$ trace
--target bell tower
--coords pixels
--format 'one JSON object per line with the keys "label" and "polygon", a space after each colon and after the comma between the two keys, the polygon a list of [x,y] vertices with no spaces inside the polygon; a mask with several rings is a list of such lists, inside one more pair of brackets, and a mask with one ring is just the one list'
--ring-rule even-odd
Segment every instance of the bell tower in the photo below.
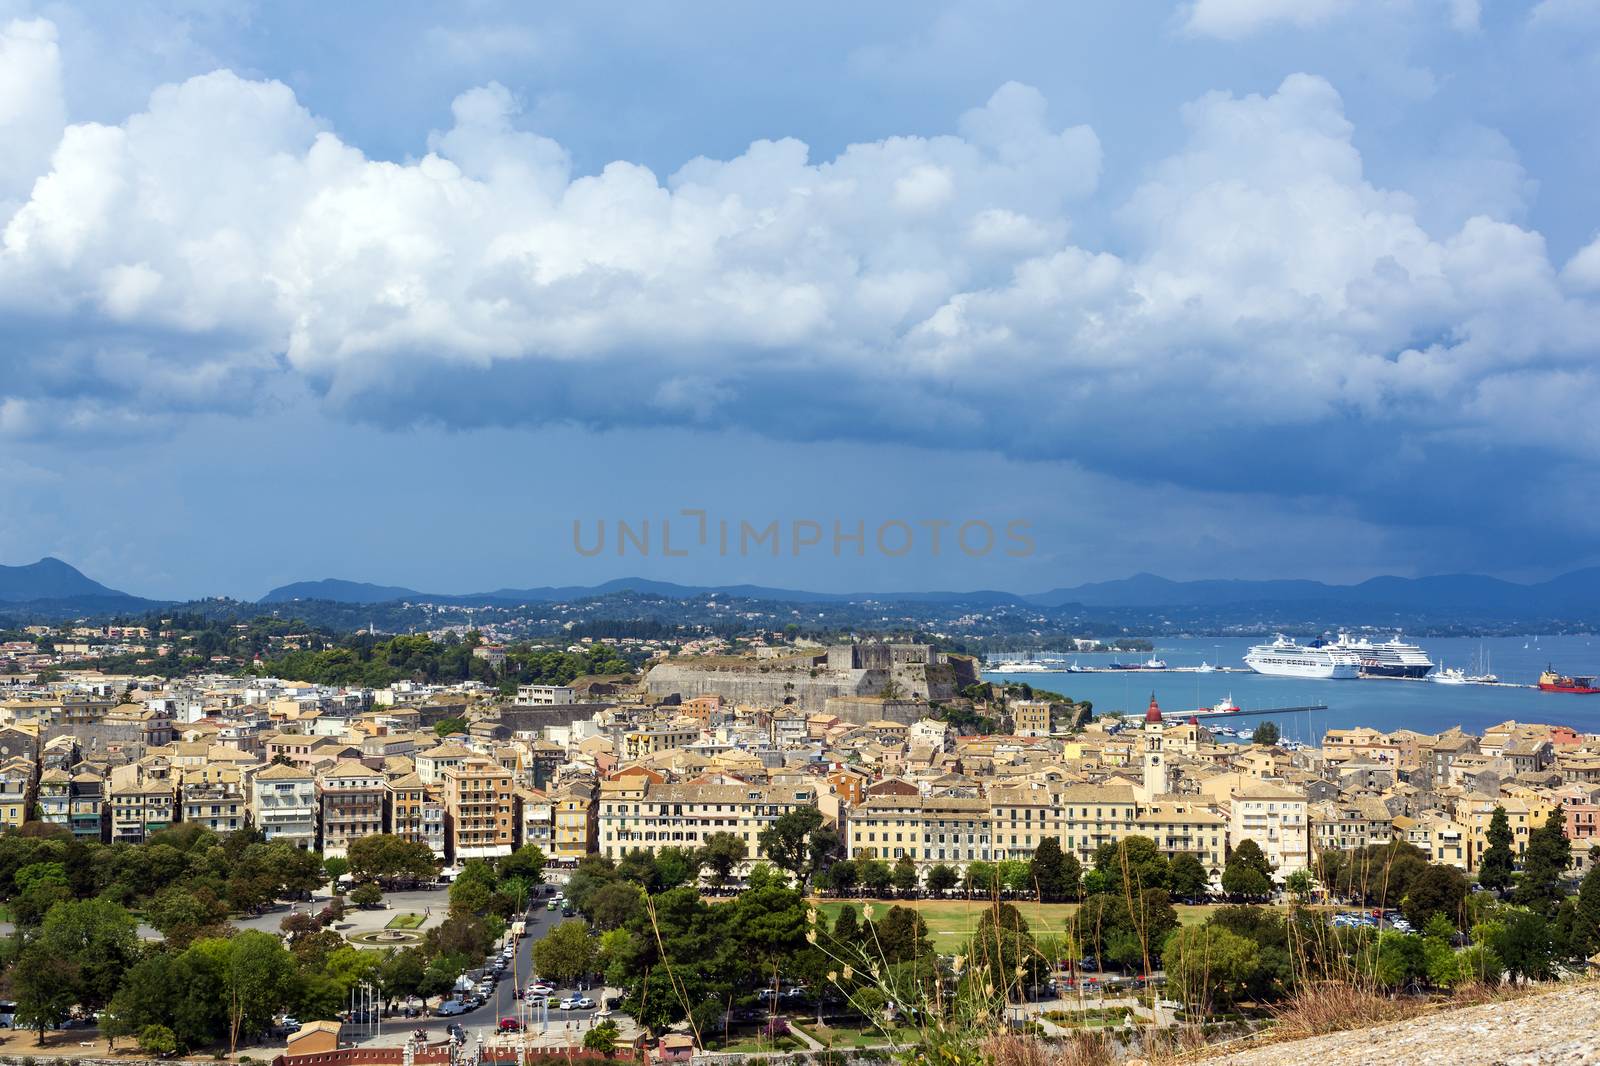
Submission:
{"label": "bell tower", "polygon": [[1143,788],[1144,798],[1149,801],[1170,791],[1170,780],[1163,747],[1164,718],[1153,692],[1144,719],[1143,733],[1144,739]]}

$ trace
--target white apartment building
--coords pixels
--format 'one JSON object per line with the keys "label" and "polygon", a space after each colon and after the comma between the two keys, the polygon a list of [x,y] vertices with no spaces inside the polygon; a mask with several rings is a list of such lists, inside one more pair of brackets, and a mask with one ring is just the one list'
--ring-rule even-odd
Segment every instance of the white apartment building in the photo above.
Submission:
{"label": "white apartment building", "polygon": [[1281,784],[1266,779],[1246,783],[1230,797],[1228,843],[1235,849],[1246,839],[1254,840],[1273,867],[1278,882],[1299,870],[1308,868],[1310,863],[1310,832],[1308,802],[1305,795]]}
{"label": "white apartment building", "polygon": [[255,775],[251,785],[251,814],[254,825],[261,830],[267,840],[286,840],[303,849],[313,849],[316,844],[318,825],[318,798],[315,778],[310,772],[290,766],[278,764],[267,767]]}

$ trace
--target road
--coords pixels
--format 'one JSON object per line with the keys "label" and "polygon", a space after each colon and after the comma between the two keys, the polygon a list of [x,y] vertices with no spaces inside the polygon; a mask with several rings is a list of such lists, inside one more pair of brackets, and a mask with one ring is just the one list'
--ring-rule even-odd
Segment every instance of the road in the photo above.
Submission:
{"label": "road", "polygon": [[[403,1043],[412,1031],[423,1028],[431,1038],[442,1038],[449,1024],[459,1024],[465,1029],[470,1043],[489,1038],[497,1029],[500,1019],[510,1017],[530,1021],[532,1033],[539,1033],[543,1024],[553,1031],[584,1031],[592,1025],[595,1010],[560,1011],[553,1004],[541,1015],[540,1008],[526,1008],[514,995],[514,990],[531,982],[533,973],[532,950],[534,943],[565,920],[559,911],[548,911],[542,896],[526,914],[526,933],[519,942],[514,966],[508,966],[486,1004],[463,1014],[449,1017],[406,1018],[398,1014],[382,1019],[378,1033],[368,1033],[365,1027],[347,1027],[345,1037],[367,1045],[395,1045]],[[558,988],[551,998],[557,1003],[568,995],[587,994],[600,1005],[604,989],[595,989],[584,992],[574,988]]]}

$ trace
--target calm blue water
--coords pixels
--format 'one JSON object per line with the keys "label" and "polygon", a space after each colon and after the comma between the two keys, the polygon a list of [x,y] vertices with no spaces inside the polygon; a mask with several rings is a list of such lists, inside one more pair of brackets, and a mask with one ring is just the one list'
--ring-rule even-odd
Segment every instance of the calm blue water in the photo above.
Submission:
{"label": "calm blue water", "polygon": [[[1325,703],[1329,710],[1274,717],[1285,737],[1317,744],[1326,729],[1368,726],[1388,731],[1402,727],[1435,734],[1457,724],[1471,733],[1508,719],[1568,725],[1582,732],[1600,732],[1600,696],[1543,693],[1531,688],[1439,684],[1396,680],[1296,680],[1249,674],[1129,672],[1093,674],[1042,673],[984,674],[985,679],[1017,681],[1092,702],[1097,711],[1143,711],[1153,691],[1168,713],[1210,706],[1228,695],[1244,710]],[[1436,663],[1474,671],[1474,658],[1482,653],[1502,681],[1532,686],[1547,664],[1567,674],[1600,674],[1600,637],[1544,636],[1487,639],[1447,638],[1416,640]],[[1155,654],[1172,666],[1197,666],[1203,661],[1222,666],[1242,666],[1242,656],[1257,639],[1200,637],[1158,639]],[[1084,666],[1103,666],[1114,660],[1142,663],[1149,655],[1066,655]],[[1263,719],[1246,717],[1235,724],[1244,726]]]}

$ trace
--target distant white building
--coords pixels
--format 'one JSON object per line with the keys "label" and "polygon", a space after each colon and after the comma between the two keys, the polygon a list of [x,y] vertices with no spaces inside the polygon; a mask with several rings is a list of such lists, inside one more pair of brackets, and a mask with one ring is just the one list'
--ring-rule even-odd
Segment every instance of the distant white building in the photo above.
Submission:
{"label": "distant white building", "polygon": [[517,703],[524,705],[547,706],[562,706],[576,703],[575,692],[571,687],[528,684],[517,686]]}

